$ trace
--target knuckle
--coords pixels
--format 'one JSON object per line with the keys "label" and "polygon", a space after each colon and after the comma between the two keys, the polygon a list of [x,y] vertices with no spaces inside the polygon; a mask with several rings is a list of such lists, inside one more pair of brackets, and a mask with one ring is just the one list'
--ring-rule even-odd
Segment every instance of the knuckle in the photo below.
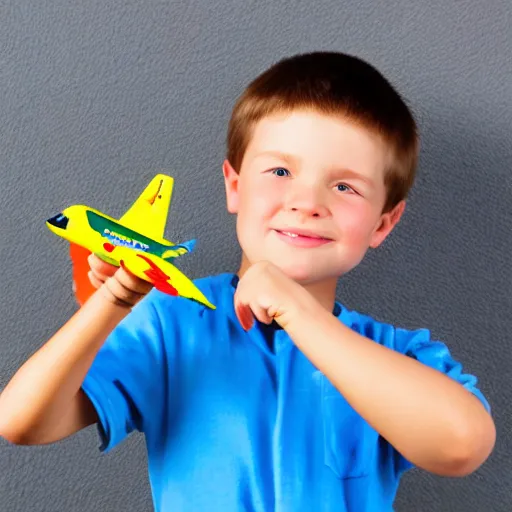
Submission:
{"label": "knuckle", "polygon": [[130,300],[139,299],[148,293],[152,287],[149,283],[125,271],[121,267],[116,273],[113,278],[118,282],[118,286],[126,296],[129,296]]}
{"label": "knuckle", "polygon": [[136,291],[137,283],[136,278],[126,272],[124,269],[120,268],[115,272],[115,278],[120,282],[122,286],[132,291]]}
{"label": "knuckle", "polygon": [[123,301],[128,302],[134,302],[135,296],[134,292],[128,288],[127,288],[115,277],[113,277],[108,280],[108,285],[110,290],[114,295],[117,298]]}
{"label": "knuckle", "polygon": [[101,286],[102,282],[101,282],[96,278],[92,272],[89,272],[88,274],[88,278],[90,282],[95,288],[99,288]]}
{"label": "knuckle", "polygon": [[107,278],[107,276],[101,273],[94,269],[91,272],[92,275],[99,281],[104,282]]}

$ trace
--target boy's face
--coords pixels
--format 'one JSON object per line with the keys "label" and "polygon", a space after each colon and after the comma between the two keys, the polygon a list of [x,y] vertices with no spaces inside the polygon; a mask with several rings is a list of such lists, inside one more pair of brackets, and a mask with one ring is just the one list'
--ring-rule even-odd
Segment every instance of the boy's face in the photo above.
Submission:
{"label": "boy's face", "polygon": [[386,196],[383,173],[389,157],[384,143],[378,136],[343,119],[311,111],[295,111],[291,113],[273,115],[257,122],[238,175],[226,160],[224,167],[228,211],[237,214],[237,234],[243,253],[241,273],[250,265],[263,259],[275,264],[291,278],[303,284],[334,284],[339,277],[353,268],[361,261],[369,247],[378,247],[399,219],[404,207],[403,202],[390,212],[383,214],[382,210]]}

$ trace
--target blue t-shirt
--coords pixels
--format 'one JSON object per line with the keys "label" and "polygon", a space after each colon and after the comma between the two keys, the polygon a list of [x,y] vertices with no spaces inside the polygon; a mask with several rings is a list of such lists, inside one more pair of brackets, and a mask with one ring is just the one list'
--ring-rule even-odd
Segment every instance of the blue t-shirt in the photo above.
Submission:
{"label": "blue t-shirt", "polygon": [[[98,354],[82,386],[98,412],[104,451],[110,450],[135,429],[144,433],[147,446],[150,482],[156,511],[215,512],[335,512],[350,511],[363,512],[391,510],[400,476],[411,465],[354,411],[344,398],[296,347],[284,330],[258,323],[248,333],[243,330],[234,313],[233,298],[237,280],[232,273],[195,280],[197,285],[218,308],[211,310],[191,301],[152,290],[113,331]],[[337,302],[333,313],[347,326],[383,345],[410,356],[450,376],[476,395],[489,410],[488,404],[476,386],[476,377],[462,373],[461,365],[453,360],[445,345],[430,338],[429,331],[400,329],[347,309]]]}

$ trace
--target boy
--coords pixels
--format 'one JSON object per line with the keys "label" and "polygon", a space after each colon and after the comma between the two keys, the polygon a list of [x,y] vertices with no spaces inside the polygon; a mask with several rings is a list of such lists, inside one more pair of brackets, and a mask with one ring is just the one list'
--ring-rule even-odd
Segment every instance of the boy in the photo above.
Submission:
{"label": "boy", "polygon": [[157,511],[391,511],[400,476],[413,465],[441,475],[463,476],[482,465],[494,446],[495,432],[488,404],[476,386],[476,378],[463,374],[444,344],[430,339],[429,331],[396,328],[345,308],[335,300],[336,281],[360,262],[368,248],[377,248],[400,220],[415,171],[418,149],[415,123],[404,102],[379,72],[358,58],[325,51],[282,60],[257,78],[237,101],[229,126],[227,159],[223,165],[228,211],[237,215],[237,232],[243,255],[238,273],[201,278],[195,282],[217,307],[214,312],[182,298],[172,298],[154,290],[122,268],[114,269],[92,256],[90,279],[99,290],[15,375],[0,397],[0,434],[17,444],[42,444],[56,441],[97,422],[106,452],[118,444],[135,428],[145,433],[154,505]]}

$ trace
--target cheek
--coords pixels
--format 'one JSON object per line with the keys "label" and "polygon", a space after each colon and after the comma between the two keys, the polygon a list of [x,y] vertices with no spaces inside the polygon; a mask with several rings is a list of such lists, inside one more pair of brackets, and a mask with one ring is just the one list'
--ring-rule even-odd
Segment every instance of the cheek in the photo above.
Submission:
{"label": "cheek", "polygon": [[240,195],[241,205],[240,213],[246,218],[261,219],[274,214],[279,208],[281,202],[282,194],[279,190],[279,187],[272,187],[264,180],[252,180],[245,183]]}
{"label": "cheek", "polygon": [[346,204],[337,208],[335,214],[337,224],[343,237],[351,240],[355,243],[369,239],[374,227],[376,221],[374,212],[370,205],[362,201],[355,201],[351,204]]}

